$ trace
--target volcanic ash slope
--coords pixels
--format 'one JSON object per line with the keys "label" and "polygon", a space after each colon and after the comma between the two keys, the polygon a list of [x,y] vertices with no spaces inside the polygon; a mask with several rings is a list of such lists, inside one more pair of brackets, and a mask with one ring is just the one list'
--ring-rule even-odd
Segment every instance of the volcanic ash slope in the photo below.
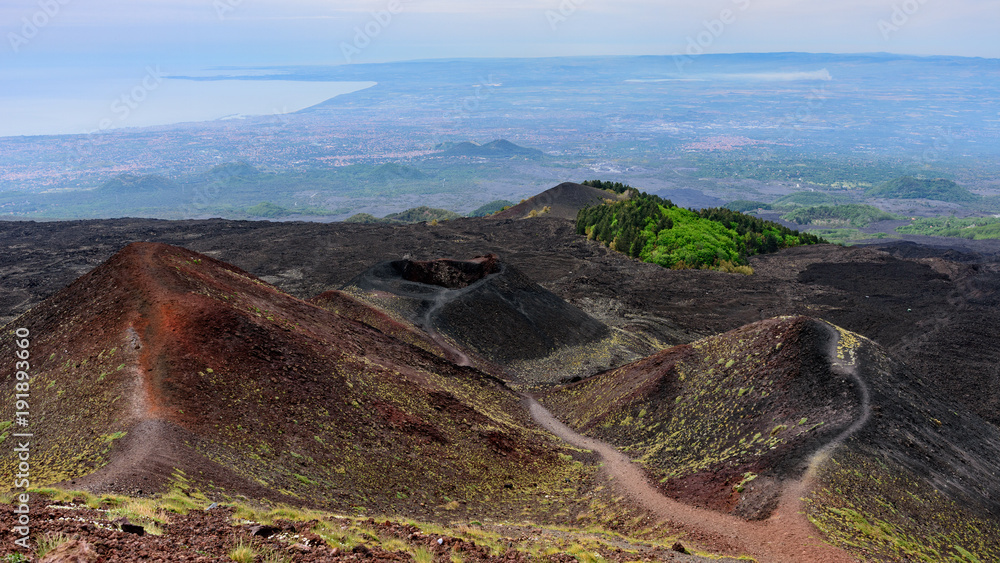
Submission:
{"label": "volcanic ash slope", "polygon": [[805,317],[787,317],[758,322],[724,334],[674,348],[583,381],[549,391],[540,400],[559,417],[581,432],[611,443],[642,464],[661,490],[675,499],[752,519],[768,518],[788,490],[807,498],[803,509],[829,540],[865,560],[892,561],[933,560],[1000,560],[1000,431],[964,408],[931,395],[926,384],[874,342],[821,321]]}
{"label": "volcanic ash slope", "polygon": [[[160,244],[135,243],[6,327],[0,340],[0,355],[14,356],[16,327],[31,330],[31,378],[32,485],[61,482],[70,487],[138,493],[163,489],[179,470],[208,492],[278,499],[345,510],[426,514],[448,504],[448,511],[478,510],[485,515],[522,500],[529,484],[542,488],[569,481],[586,487],[588,470],[561,457],[551,438],[533,428],[520,398],[495,379],[471,368],[459,367],[431,353],[358,322],[291,297],[236,268],[183,249]],[[13,373],[5,372],[0,421],[14,421]],[[9,447],[0,460],[0,472],[14,475],[17,462]],[[537,510],[560,510],[558,501]]]}
{"label": "volcanic ash slope", "polygon": [[653,350],[638,339],[612,329],[535,283],[522,272],[491,254],[471,260],[452,260],[416,261],[405,259],[380,263],[358,276],[346,287],[346,291],[426,332],[441,346],[465,355],[474,366],[484,363],[500,366],[509,381],[527,386],[550,384],[576,376],[587,375],[639,358]]}

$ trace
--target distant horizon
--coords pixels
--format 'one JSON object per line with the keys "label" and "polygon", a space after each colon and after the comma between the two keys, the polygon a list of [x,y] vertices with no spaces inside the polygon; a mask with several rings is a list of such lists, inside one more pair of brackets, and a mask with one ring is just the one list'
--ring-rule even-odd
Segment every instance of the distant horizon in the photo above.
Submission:
{"label": "distant horizon", "polygon": [[[830,51],[735,51],[727,52],[692,54],[601,54],[539,55],[526,55],[506,56],[502,55],[460,56],[447,56],[428,58],[406,58],[347,63],[341,62],[252,62],[199,65],[194,63],[178,73],[172,73],[174,77],[195,78],[205,78],[182,73],[234,71],[302,67],[360,67],[372,65],[419,63],[499,60],[591,59],[636,58],[654,58],[671,59],[676,57],[697,59],[702,58],[746,56],[796,55],[851,57],[870,57],[932,59],[974,59],[986,61],[1000,61],[1000,56],[988,56],[953,54],[926,54],[879,51],[836,52]],[[46,68],[80,68],[78,64],[73,62],[58,63],[59,59],[49,59],[45,61],[55,64],[41,65],[37,59],[21,68],[13,64],[4,69],[0,69],[0,82],[3,78],[3,70],[14,70],[24,68],[39,70]],[[98,69],[108,69],[125,67],[130,63],[113,63],[104,65],[98,64],[89,68]],[[243,78],[252,79],[248,76]]]}
{"label": "distant horizon", "polygon": [[0,7],[0,25],[4,45],[0,47],[0,68],[42,60],[99,66],[127,62],[183,66],[354,64],[466,58],[522,58],[582,56],[662,56],[733,53],[898,53],[904,55],[1000,58],[1000,42],[995,41],[995,22],[1000,20],[1000,0],[955,0],[945,3],[922,0],[845,0],[835,4],[793,0],[717,0],[699,3],[675,0],[483,0],[474,4],[461,0],[343,0],[334,4],[324,0],[170,0],[138,4],[129,0],[93,0],[84,4],[70,0],[9,0]]}
{"label": "distant horizon", "polygon": [[221,65],[203,70],[235,70],[289,67],[304,67],[323,66],[340,67],[408,63],[497,60],[533,60],[556,59],[597,59],[620,58],[663,58],[668,59],[678,56],[689,56],[693,58],[706,57],[704,58],[749,55],[781,55],[880,56],[898,58],[918,58],[922,59],[943,58],[975,59],[1000,61],[1000,55],[992,57],[965,55],[898,53],[894,52],[838,52],[816,51],[738,51],[734,52],[706,53],[698,55],[642,54],[626,54],[560,55],[554,56],[542,55],[532,56],[528,55],[518,56],[481,56],[398,59],[357,63],[315,64],[300,64],[296,63],[257,65]]}

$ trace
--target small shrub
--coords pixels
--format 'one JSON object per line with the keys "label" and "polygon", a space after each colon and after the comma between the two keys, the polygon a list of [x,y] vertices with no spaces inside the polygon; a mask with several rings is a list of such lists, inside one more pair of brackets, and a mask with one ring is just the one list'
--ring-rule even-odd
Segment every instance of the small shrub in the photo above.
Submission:
{"label": "small shrub", "polygon": [[270,550],[263,554],[262,563],[292,563],[293,559],[289,556],[282,553],[273,548],[270,549]]}
{"label": "small shrub", "polygon": [[73,540],[74,538],[62,532],[56,533],[48,532],[36,539],[37,546],[36,551],[36,557],[40,559],[59,546]]}
{"label": "small shrub", "polygon": [[433,555],[430,551],[423,547],[420,547],[415,550],[413,556],[416,563],[433,563],[434,559]]}
{"label": "small shrub", "polygon": [[167,514],[163,511],[155,500],[149,499],[130,499],[120,506],[109,510],[108,514],[112,519],[119,518],[124,518],[137,523],[151,523],[166,524],[169,520]]}
{"label": "small shrub", "polygon": [[228,553],[228,557],[233,561],[240,563],[252,563],[256,560],[257,553],[252,544],[241,539]]}

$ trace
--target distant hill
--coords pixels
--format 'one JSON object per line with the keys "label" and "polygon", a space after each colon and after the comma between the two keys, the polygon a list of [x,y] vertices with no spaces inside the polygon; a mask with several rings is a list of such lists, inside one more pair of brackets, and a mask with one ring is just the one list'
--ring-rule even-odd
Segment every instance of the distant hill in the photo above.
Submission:
{"label": "distant hill", "polygon": [[337,215],[339,211],[313,206],[288,208],[266,201],[248,208],[244,211],[248,216],[269,219],[273,219],[292,216],[301,216],[322,217],[326,216]]}
{"label": "distant hill", "polygon": [[177,190],[179,187],[175,182],[161,175],[139,175],[123,174],[109,180],[99,187],[98,190],[105,193],[124,194],[131,194],[167,192]]}
{"label": "distant hill", "polygon": [[539,150],[519,146],[506,140],[501,139],[482,145],[471,142],[464,142],[452,145],[442,145],[443,152],[439,155],[446,156],[456,156],[490,158],[510,158],[519,157],[533,160],[540,159],[545,155]]}
{"label": "distant hill", "polygon": [[808,206],[829,205],[838,203],[837,198],[823,192],[813,191],[805,191],[801,192],[797,192],[781,197],[771,205],[775,208],[787,207]]}
{"label": "distant hill", "polygon": [[365,174],[369,180],[382,182],[399,179],[406,180],[419,180],[426,179],[429,175],[418,169],[395,163],[386,163],[374,168]]}
{"label": "distant hill", "polygon": [[862,228],[879,221],[901,219],[899,216],[885,212],[874,206],[859,204],[849,204],[845,205],[828,205],[805,207],[799,208],[782,216],[784,220],[801,225],[809,225],[827,227],[851,226],[857,228]]}
{"label": "distant hill", "polygon": [[422,223],[434,221],[446,221],[463,217],[460,214],[447,210],[421,206],[379,218],[367,213],[362,213],[354,215],[344,220],[344,222],[351,223],[371,224],[382,223],[396,223],[405,224]]}
{"label": "distant hill", "polygon": [[430,175],[414,167],[392,162],[379,165],[356,164],[335,169],[337,173],[357,181],[383,183],[401,180],[415,181],[428,179]]}
{"label": "distant hill", "polygon": [[750,200],[734,200],[736,201],[731,201],[722,206],[733,211],[744,213],[760,210],[768,210],[772,209],[772,205],[763,202]]}
{"label": "distant hill", "polygon": [[478,208],[469,214],[470,217],[485,217],[499,212],[508,207],[513,207],[516,203],[506,200],[496,200],[486,204]]}
{"label": "distant hill", "polygon": [[260,171],[247,163],[242,162],[220,164],[212,168],[207,174],[214,178],[223,180],[233,178],[249,178],[260,175]]}
{"label": "distant hill", "polygon": [[448,210],[432,208],[426,206],[422,206],[401,212],[388,215],[383,218],[391,222],[410,223],[421,223],[425,222],[457,219],[463,217],[459,214]]}
{"label": "distant hill", "polygon": [[349,223],[370,224],[385,223],[392,222],[367,213],[360,213],[350,216],[342,222]]}
{"label": "distant hill", "polygon": [[1000,239],[1000,218],[994,217],[978,217],[961,219],[953,217],[922,218],[915,221],[911,224],[898,227],[897,232],[905,234],[911,234],[929,236],[952,237],[963,238],[975,240],[993,240]]}
{"label": "distant hill", "polygon": [[926,179],[904,176],[884,183],[868,190],[865,194],[871,197],[889,199],[925,199],[955,203],[964,203],[975,202],[981,198],[951,180],[943,179]]}
{"label": "distant hill", "polygon": [[581,184],[566,182],[530,198],[509,209],[492,216],[498,219],[522,219],[533,215],[575,220],[580,210],[590,205],[600,205],[607,200],[622,201],[628,198],[628,193],[617,193]]}
{"label": "distant hill", "polygon": [[247,214],[253,217],[274,218],[290,215],[292,213],[287,209],[269,202],[264,202],[249,208],[246,210]]}

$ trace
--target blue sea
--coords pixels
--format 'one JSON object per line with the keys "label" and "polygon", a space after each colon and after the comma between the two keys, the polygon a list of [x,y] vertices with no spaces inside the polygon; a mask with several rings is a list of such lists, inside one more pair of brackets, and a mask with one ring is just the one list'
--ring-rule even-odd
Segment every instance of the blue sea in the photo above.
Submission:
{"label": "blue sea", "polygon": [[215,72],[165,68],[148,65],[113,69],[50,68],[17,68],[0,70],[0,105],[3,117],[0,121],[0,136],[82,134],[103,130],[238,118],[245,116],[285,114],[308,108],[335,97],[374,86],[375,82],[314,82],[268,78],[255,81],[253,73]]}

